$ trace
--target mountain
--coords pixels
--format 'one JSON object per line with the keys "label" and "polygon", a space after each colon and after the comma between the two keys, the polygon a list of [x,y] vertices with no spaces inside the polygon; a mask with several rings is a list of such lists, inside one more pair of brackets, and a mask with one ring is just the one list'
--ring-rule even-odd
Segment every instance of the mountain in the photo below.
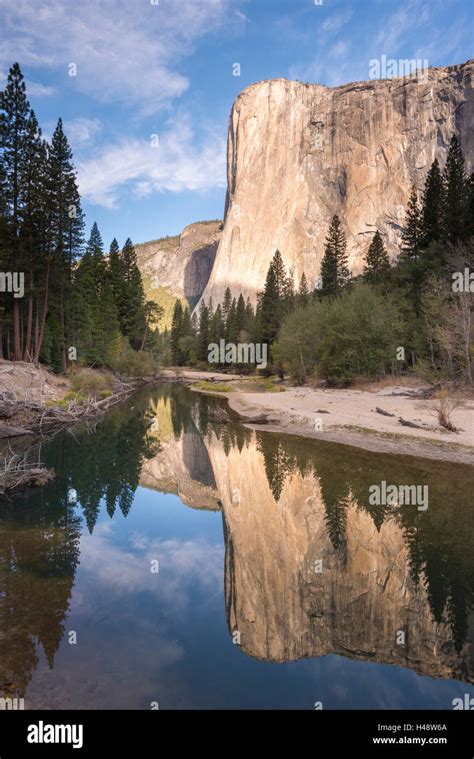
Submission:
{"label": "mountain", "polygon": [[179,236],[167,237],[136,245],[137,260],[143,279],[147,298],[155,301],[164,307],[165,314],[160,326],[170,327],[172,311],[176,298],[180,299],[192,308],[196,305],[208,281],[222,232],[222,221],[216,220],[199,222],[188,225]]}
{"label": "mountain", "polygon": [[204,297],[219,303],[227,286],[236,294],[241,290],[255,301],[256,293],[262,288],[270,261],[276,249],[280,250],[287,269],[293,269],[298,281],[304,271],[312,288],[317,281],[328,225],[332,216],[337,213],[341,219],[347,235],[350,265],[354,274],[361,272],[364,255],[375,231],[380,230],[391,256],[395,256],[411,187],[423,188],[425,177],[435,156],[443,167],[452,133],[458,133],[469,170],[474,166],[474,118],[473,59],[463,64],[425,70],[420,77],[352,83],[334,88],[283,79],[268,80],[251,85],[239,95],[232,108],[228,137],[228,184],[224,229]]}

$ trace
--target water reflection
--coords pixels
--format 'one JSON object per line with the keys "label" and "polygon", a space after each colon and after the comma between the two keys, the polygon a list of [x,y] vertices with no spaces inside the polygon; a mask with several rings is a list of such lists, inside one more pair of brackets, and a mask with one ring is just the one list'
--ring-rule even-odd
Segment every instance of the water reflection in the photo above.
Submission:
{"label": "water reflection", "polygon": [[[203,595],[214,585],[218,556],[214,549],[184,541],[178,546],[155,535],[133,536],[120,573],[113,570],[120,558],[107,547],[107,522],[96,523],[102,508],[111,519],[118,511],[124,518],[130,513],[138,486],[179,496],[182,502],[195,509],[222,510],[225,548],[224,593],[229,636],[238,635],[241,651],[260,660],[282,662],[334,653],[355,660],[389,663],[427,675],[473,682],[472,618],[474,578],[472,515],[472,470],[468,467],[369,453],[327,443],[312,442],[264,432],[253,433],[239,425],[220,426],[209,416],[209,407],[220,401],[174,387],[138,394],[128,407],[114,410],[94,429],[61,434],[43,448],[42,460],[57,471],[57,478],[44,488],[0,504],[0,695],[24,696],[43,650],[51,669],[65,632],[79,560],[113,594],[114,587],[126,588],[130,596],[144,594],[150,580],[137,556],[160,555],[178,561],[180,575],[174,586],[161,586],[160,597],[178,614],[179,585],[199,567]],[[395,508],[369,505],[369,486],[386,479],[400,484],[427,483],[430,495],[429,509],[422,513],[412,506]],[[205,581],[206,554],[212,567],[211,579]],[[94,541],[80,543],[84,530]],[[173,645],[173,662],[183,657]],[[124,627],[131,611],[121,610]],[[134,658],[127,664],[132,675]],[[70,502],[75,491],[78,503]]]}

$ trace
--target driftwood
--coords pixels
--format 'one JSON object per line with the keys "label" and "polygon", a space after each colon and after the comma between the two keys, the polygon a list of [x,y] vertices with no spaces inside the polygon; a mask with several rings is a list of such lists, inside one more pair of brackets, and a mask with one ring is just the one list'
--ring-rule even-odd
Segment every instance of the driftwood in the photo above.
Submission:
{"label": "driftwood", "polygon": [[[141,378],[126,384],[121,383],[115,393],[106,398],[98,400],[89,397],[85,403],[81,404],[72,399],[67,408],[62,408],[58,406],[47,406],[36,402],[12,400],[8,393],[0,394],[0,419],[12,419],[12,424],[0,424],[0,438],[4,438],[49,433],[76,423],[93,419],[100,416],[112,407],[123,401],[137,389],[149,381]],[[26,418],[28,427],[15,424],[15,419],[24,424]]]}
{"label": "driftwood", "polygon": [[395,417],[395,414],[389,412],[379,407],[376,407],[375,409],[377,413],[387,417]]}
{"label": "driftwood", "polygon": [[275,424],[279,424],[278,420],[269,419],[266,414],[261,414],[251,417],[241,417],[245,423],[254,424],[266,424],[270,423]]}
{"label": "driftwood", "polygon": [[408,420],[406,420],[401,417],[399,417],[398,422],[403,426],[419,429],[424,429],[424,427]]}
{"label": "driftwood", "polygon": [[17,436],[28,435],[33,434],[32,430],[16,426],[0,424],[0,439],[3,439]]}
{"label": "driftwood", "polygon": [[25,466],[4,472],[0,471],[0,495],[4,495],[10,493],[11,491],[31,486],[40,486],[44,485],[55,477],[54,471],[46,468],[40,464]]}

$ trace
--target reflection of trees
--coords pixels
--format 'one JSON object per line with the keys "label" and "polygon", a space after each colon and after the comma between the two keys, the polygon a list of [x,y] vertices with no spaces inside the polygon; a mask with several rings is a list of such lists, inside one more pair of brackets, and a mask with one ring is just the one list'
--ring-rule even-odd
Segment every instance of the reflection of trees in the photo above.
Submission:
{"label": "reflection of trees", "polygon": [[33,505],[31,498],[21,504],[21,509],[16,502],[1,508],[0,519],[0,697],[16,696],[23,697],[38,661],[37,646],[41,645],[51,668],[64,631],[64,621],[67,613],[79,554],[80,517],[75,514],[73,507],[37,496]]}
{"label": "reflection of trees", "polygon": [[[411,577],[415,585],[425,584],[432,613],[436,622],[449,622],[455,647],[460,652],[466,640],[469,614],[474,608],[474,535],[472,529],[473,508],[470,497],[473,487],[472,471],[470,467],[439,462],[422,462],[415,459],[376,454],[327,443],[320,443],[263,432],[257,432],[258,448],[262,453],[269,484],[275,499],[279,499],[286,479],[298,472],[302,477],[312,474],[318,480],[325,508],[328,533],[335,549],[339,548],[345,540],[347,509],[351,501],[370,514],[378,531],[387,517],[397,519],[404,533],[408,553]],[[369,487],[384,480],[396,484],[427,484],[429,489],[429,506],[426,512],[419,512],[415,506],[393,507],[369,505]]]}

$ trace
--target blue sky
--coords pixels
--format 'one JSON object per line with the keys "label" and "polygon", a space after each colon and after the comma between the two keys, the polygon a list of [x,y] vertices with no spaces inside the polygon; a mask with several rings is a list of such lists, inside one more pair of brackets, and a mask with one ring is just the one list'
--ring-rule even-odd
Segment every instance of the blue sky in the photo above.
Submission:
{"label": "blue sky", "polygon": [[[129,235],[135,243],[178,232],[187,224],[202,219],[222,218],[226,187],[225,156],[228,116],[236,95],[249,84],[262,79],[285,77],[332,86],[369,78],[369,60],[382,57],[427,59],[430,66],[452,65],[474,57],[474,0],[321,0],[253,0],[0,0],[0,87],[4,83],[9,66],[17,59],[27,80],[29,97],[47,137],[51,137],[57,117],[62,116],[74,154],[88,229],[96,219],[107,247],[115,235],[121,244]],[[235,76],[235,63],[240,64],[240,76]]]}

